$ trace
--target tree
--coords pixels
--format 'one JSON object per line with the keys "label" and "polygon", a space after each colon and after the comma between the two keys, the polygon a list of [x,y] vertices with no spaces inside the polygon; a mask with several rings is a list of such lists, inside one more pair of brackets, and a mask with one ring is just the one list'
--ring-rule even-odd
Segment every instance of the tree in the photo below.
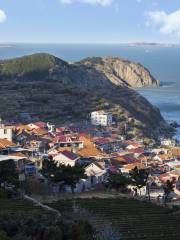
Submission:
{"label": "tree", "polygon": [[79,221],[75,223],[72,227],[72,239],[75,240],[91,240],[93,235],[93,228],[92,226],[88,221],[84,220],[79,220]]}
{"label": "tree", "polygon": [[134,169],[130,171],[130,173],[131,183],[135,186],[140,190],[141,188],[146,186],[147,188],[147,185],[149,174],[147,170],[145,169],[138,169],[136,166]]}
{"label": "tree", "polygon": [[118,240],[122,239],[121,235],[117,230],[112,227],[112,225],[105,225],[101,231],[98,231],[95,235],[94,239],[97,240]]}
{"label": "tree", "polygon": [[0,188],[2,183],[6,183],[17,184],[18,180],[18,175],[16,167],[16,165],[13,160],[6,160],[8,161],[4,161],[0,162]]}
{"label": "tree", "polygon": [[2,232],[0,229],[0,239],[3,240],[9,240],[11,239],[7,236],[6,232],[2,230]]}
{"label": "tree", "polygon": [[55,175],[58,170],[57,162],[55,161],[51,158],[49,159],[47,161],[47,159],[43,161],[41,173],[49,180],[53,180],[55,176]]}
{"label": "tree", "polygon": [[174,180],[167,180],[166,184],[163,186],[164,194],[164,201],[165,207],[167,202],[167,201],[170,194],[170,193],[174,192],[175,184]]}
{"label": "tree", "polygon": [[126,188],[129,183],[129,179],[126,177],[121,173],[112,173],[109,175],[108,182],[108,187],[116,189],[117,191],[121,189],[121,190]]}
{"label": "tree", "polygon": [[53,160],[51,159],[44,161],[41,173],[51,181],[51,182],[55,183],[62,182],[63,180],[64,184],[65,184],[70,186],[73,194],[74,193],[74,189],[81,178],[86,178],[86,177],[84,168],[78,165],[73,166],[67,165],[69,166],[64,165],[60,165],[58,166],[56,162]]}
{"label": "tree", "polygon": [[72,191],[72,193],[74,193],[74,189],[79,181],[79,180],[88,177],[85,175],[85,171],[84,168],[79,165],[72,166],[68,165],[69,166],[61,165],[58,167],[58,171],[55,174],[54,180],[55,182],[64,181],[65,184],[70,186]]}
{"label": "tree", "polygon": [[63,233],[61,229],[59,227],[55,226],[49,226],[48,228],[47,226],[43,234],[42,240],[62,240],[63,238]]}

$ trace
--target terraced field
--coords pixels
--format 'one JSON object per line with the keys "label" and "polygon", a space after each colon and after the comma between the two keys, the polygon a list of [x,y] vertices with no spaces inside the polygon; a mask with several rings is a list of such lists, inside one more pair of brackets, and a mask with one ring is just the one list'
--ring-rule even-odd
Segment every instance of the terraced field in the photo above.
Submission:
{"label": "terraced field", "polygon": [[26,200],[22,200],[4,199],[0,199],[0,212],[6,212],[12,214],[19,212],[20,213],[26,213],[28,215],[34,213],[48,213],[48,211],[43,210],[41,207],[33,205],[32,203]]}
{"label": "terraced field", "polygon": [[[110,224],[120,232],[124,240],[130,239],[135,240],[180,240],[180,215],[175,213],[175,214],[169,209],[167,209],[147,203],[142,203],[134,200],[120,199],[98,199],[95,198],[91,199],[85,199],[67,200],[63,200],[50,204],[50,206],[57,209],[62,213],[72,213],[74,204],[76,204],[81,209],[87,209],[91,216],[96,219],[95,225],[99,226],[100,225],[102,226],[108,222]],[[86,217],[89,218],[89,215]]]}

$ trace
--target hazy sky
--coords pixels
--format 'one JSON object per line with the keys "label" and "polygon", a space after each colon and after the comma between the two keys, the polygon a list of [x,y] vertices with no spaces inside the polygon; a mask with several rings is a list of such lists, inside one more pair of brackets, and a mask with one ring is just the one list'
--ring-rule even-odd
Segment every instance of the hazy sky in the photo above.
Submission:
{"label": "hazy sky", "polygon": [[130,42],[140,41],[171,42],[180,43],[180,0],[0,0],[0,42],[29,42],[84,43],[107,43]]}

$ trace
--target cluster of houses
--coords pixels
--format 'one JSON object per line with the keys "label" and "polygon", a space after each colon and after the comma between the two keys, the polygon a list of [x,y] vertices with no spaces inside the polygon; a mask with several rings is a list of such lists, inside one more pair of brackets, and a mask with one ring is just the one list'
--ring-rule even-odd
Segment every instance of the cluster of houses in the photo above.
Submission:
{"label": "cluster of houses", "polygon": [[109,173],[115,173],[122,172],[127,177],[131,170],[137,167],[141,169],[149,169],[150,175],[150,188],[153,194],[162,194],[162,185],[169,179],[176,181],[176,193],[180,195],[180,149],[172,139],[161,139],[161,144],[155,148],[153,144],[148,144],[141,140],[134,139],[126,140],[126,136],[121,134],[121,129],[112,125],[112,114],[99,111],[91,114],[91,124],[80,128],[72,124],[60,126],[53,125],[42,121],[34,122],[27,124],[16,124],[10,125],[1,121],[0,126],[0,161],[5,161],[11,159],[15,161],[18,171],[32,178],[40,178],[40,172],[44,160],[51,158],[59,164],[74,166],[79,163],[85,169],[86,179],[82,179],[77,185],[75,191],[80,192],[98,188],[102,186],[102,183],[106,181]]}

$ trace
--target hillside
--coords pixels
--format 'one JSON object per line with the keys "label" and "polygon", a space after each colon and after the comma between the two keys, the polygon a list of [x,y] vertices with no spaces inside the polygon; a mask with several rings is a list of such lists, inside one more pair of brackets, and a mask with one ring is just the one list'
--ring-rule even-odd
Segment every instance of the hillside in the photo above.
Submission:
{"label": "hillside", "polygon": [[128,87],[130,83],[115,85],[106,75],[93,67],[80,63],[70,64],[60,59],[48,54],[35,54],[30,56],[26,56],[21,58],[0,61],[0,82],[1,86],[0,91],[1,100],[0,111],[0,115],[5,119],[9,119],[22,120],[22,116],[30,116],[34,119],[39,119],[60,123],[67,121],[73,121],[85,119],[91,111],[98,109],[106,109],[116,114],[118,118],[132,118],[136,120],[136,127],[148,135],[157,134],[167,128],[167,124],[162,117],[158,109],[154,107],[143,97],[134,90]]}

